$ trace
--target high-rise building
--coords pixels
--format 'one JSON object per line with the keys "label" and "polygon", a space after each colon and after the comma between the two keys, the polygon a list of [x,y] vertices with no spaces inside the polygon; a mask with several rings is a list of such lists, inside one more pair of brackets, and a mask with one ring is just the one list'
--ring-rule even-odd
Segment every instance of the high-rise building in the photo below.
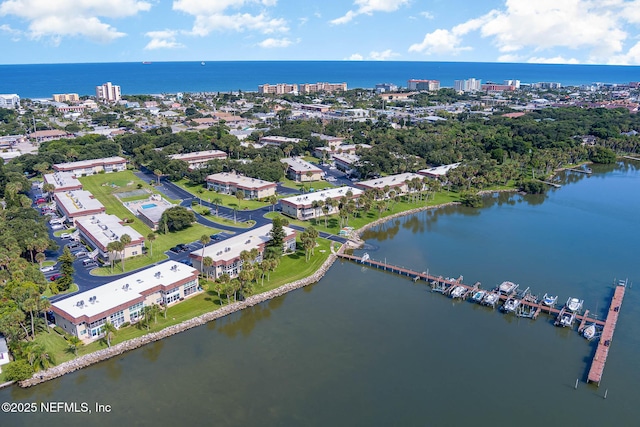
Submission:
{"label": "high-rise building", "polygon": [[475,92],[481,90],[481,80],[473,78],[465,80],[455,80],[454,85],[454,89],[458,92]]}
{"label": "high-rise building", "polygon": [[298,93],[298,84],[292,84],[280,83],[273,85],[268,84],[258,85],[258,92],[262,94],[279,94]]}
{"label": "high-rise building", "polygon": [[392,83],[380,83],[382,84],[377,84],[375,85],[375,89],[377,93],[391,92],[395,92],[398,90],[398,86]]}
{"label": "high-rise building", "polygon": [[120,86],[116,85],[112,85],[111,81],[100,86],[96,86],[96,99],[101,100],[108,102],[118,102],[121,98],[121,90]]}
{"label": "high-rise building", "polygon": [[347,89],[347,83],[335,83],[319,82],[314,84],[309,84],[305,83],[300,85],[300,93],[304,93],[327,92],[345,92]]}
{"label": "high-rise building", "polygon": [[520,80],[504,80],[502,85],[513,86],[517,89],[521,88],[520,87]]}
{"label": "high-rise building", "polygon": [[20,97],[16,94],[0,94],[0,108],[15,108],[19,106],[20,102]]}

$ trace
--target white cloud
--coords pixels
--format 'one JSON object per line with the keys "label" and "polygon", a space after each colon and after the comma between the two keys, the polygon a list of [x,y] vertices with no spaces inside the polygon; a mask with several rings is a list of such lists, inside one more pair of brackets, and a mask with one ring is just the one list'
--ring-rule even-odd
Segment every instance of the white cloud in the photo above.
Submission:
{"label": "white cloud", "polygon": [[186,46],[176,41],[177,31],[173,30],[161,30],[159,31],[155,31],[147,32],[144,36],[151,38],[151,39],[144,49],[146,50],[165,49],[169,49],[182,48]]}
{"label": "white cloud", "polygon": [[615,55],[609,59],[608,64],[611,65],[623,65],[640,64],[640,42],[637,42],[634,46],[629,49],[625,54]]}
{"label": "white cloud", "polygon": [[[192,15],[195,19],[191,33],[195,35],[205,36],[214,31],[235,31],[240,32],[246,30],[256,31],[265,34],[280,32],[285,32],[289,30],[286,20],[279,18],[271,18],[263,8],[275,6],[278,1],[275,0],[174,0],[172,9]],[[229,9],[239,9],[252,6],[260,8],[260,13],[254,14],[243,12],[228,14]]]}
{"label": "white cloud", "polygon": [[364,60],[364,58],[361,54],[357,53],[355,53],[346,58],[345,59],[345,60],[356,61],[360,61]]}
{"label": "white cloud", "polygon": [[357,16],[362,14],[371,15],[375,12],[392,12],[398,10],[399,8],[408,4],[410,0],[354,0],[354,6],[358,6],[356,10],[349,10],[343,16],[330,21],[331,24],[338,25],[347,23]]}
{"label": "white cloud", "polygon": [[[614,60],[624,63],[638,61],[635,52],[622,53],[629,35],[627,25],[640,24],[640,0],[505,0],[503,7],[491,11],[480,17],[464,22],[450,29],[439,29],[427,34],[422,42],[411,45],[409,50],[413,52],[434,53],[456,53],[463,49],[464,36],[477,30],[482,38],[490,40],[502,55],[497,60],[505,60],[529,58],[534,62],[561,61],[565,63],[572,63],[577,60],[574,55],[566,54],[566,49],[581,53],[582,62],[605,63]],[[543,53],[552,53],[548,57]],[[558,54],[561,49],[563,54]]]}
{"label": "white cloud", "polygon": [[420,12],[420,14],[423,18],[431,20],[434,19],[434,15],[431,12],[427,11],[422,11],[424,12]]}
{"label": "white cloud", "polygon": [[80,0],[6,0],[0,4],[0,16],[12,15],[28,22],[28,28],[25,32],[30,38],[37,39],[49,37],[54,44],[58,44],[64,37],[73,36],[85,37],[97,42],[108,42],[126,35],[110,25],[104,22],[99,18],[107,18],[114,19],[132,16],[151,9],[151,2],[136,0],[102,0],[98,1]]}
{"label": "white cloud", "polygon": [[284,48],[290,46],[293,42],[287,38],[278,39],[274,38],[268,38],[257,44],[259,45],[258,46],[265,48]]}
{"label": "white cloud", "polygon": [[12,41],[19,41],[22,35],[22,31],[13,28],[9,25],[5,24],[1,25],[0,26],[0,32],[5,33],[10,35]]}
{"label": "white cloud", "polygon": [[381,52],[374,51],[370,52],[369,57],[371,60],[382,61],[387,60],[391,58],[399,56],[399,54],[394,52],[390,49],[388,49]]}

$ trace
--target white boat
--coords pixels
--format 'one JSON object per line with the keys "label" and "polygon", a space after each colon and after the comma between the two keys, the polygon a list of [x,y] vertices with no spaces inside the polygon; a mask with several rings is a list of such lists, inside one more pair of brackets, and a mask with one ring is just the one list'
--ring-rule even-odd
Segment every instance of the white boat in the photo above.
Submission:
{"label": "white boat", "polygon": [[499,295],[495,293],[487,293],[483,300],[483,304],[493,306],[499,301]]}
{"label": "white boat", "polygon": [[504,294],[506,295],[510,294],[515,291],[518,286],[514,283],[509,281],[504,281],[503,283],[499,285],[499,291]]}
{"label": "white boat", "polygon": [[486,291],[482,290],[477,290],[472,297],[473,301],[480,303],[484,298],[486,294]]}
{"label": "white boat", "polygon": [[454,298],[461,298],[466,289],[464,286],[456,286],[451,293],[451,297]]}
{"label": "white boat", "polygon": [[592,324],[588,326],[582,331],[582,334],[586,339],[591,340],[595,337],[597,331],[596,326],[595,324]]}
{"label": "white boat", "polygon": [[567,300],[566,305],[567,309],[573,312],[576,312],[582,309],[583,301],[576,298],[571,297]]}
{"label": "white boat", "polygon": [[559,324],[563,327],[571,327],[573,324],[575,320],[575,313],[574,313],[567,311],[563,313],[562,313]]}
{"label": "white boat", "polygon": [[545,294],[541,303],[547,306],[551,306],[555,305],[556,302],[558,297],[556,296]]}
{"label": "white boat", "polygon": [[517,309],[520,304],[520,300],[513,298],[509,298],[505,303],[503,306],[503,310],[506,312],[513,312]]}

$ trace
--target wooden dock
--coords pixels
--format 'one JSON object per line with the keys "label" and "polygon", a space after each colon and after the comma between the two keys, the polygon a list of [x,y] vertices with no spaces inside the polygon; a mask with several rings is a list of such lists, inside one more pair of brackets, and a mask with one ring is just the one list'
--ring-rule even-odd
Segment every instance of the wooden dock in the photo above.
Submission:
{"label": "wooden dock", "polygon": [[588,375],[587,382],[591,382],[595,383],[599,386],[607,358],[614,331],[616,326],[620,309],[626,288],[626,283],[621,283],[616,286],[614,293],[604,326]]}
{"label": "wooden dock", "polygon": [[621,157],[623,157],[623,158],[631,160],[640,161],[640,158],[631,156],[625,156],[627,155]]}
{"label": "wooden dock", "polygon": [[553,186],[555,188],[561,188],[561,185],[559,184],[547,181],[544,181],[540,180],[540,182],[541,182],[548,185]]}
{"label": "wooden dock", "polygon": [[572,168],[568,168],[567,170],[580,173],[587,174],[592,174],[592,170],[590,169]]}
{"label": "wooden dock", "polygon": [[[592,323],[604,327],[588,375],[587,382],[600,383],[619,313],[627,282],[621,282],[616,286],[606,320],[601,320],[589,317],[589,309],[583,314],[577,314],[575,318],[580,322],[578,330],[582,331],[587,323]],[[420,273],[409,269],[366,258],[364,260],[360,257],[339,252],[338,257],[364,265],[384,270],[407,277],[416,282],[423,280],[428,283],[446,286],[445,293],[450,292],[457,286],[462,286],[466,288],[465,296],[480,288],[478,282],[472,286],[462,283],[462,277],[457,279],[438,277],[430,275],[425,272]],[[524,299],[519,303],[526,306],[534,313],[531,319],[536,319],[542,311],[553,316],[557,316],[564,310],[564,306],[560,309]],[[513,295],[499,294],[499,299],[503,302]]]}

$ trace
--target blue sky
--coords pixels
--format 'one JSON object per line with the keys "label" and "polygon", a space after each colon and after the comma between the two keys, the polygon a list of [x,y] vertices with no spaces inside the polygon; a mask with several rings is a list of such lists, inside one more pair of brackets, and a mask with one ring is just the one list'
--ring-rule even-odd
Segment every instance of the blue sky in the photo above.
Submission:
{"label": "blue sky", "polygon": [[640,0],[288,0],[0,0],[0,45],[5,63],[17,64],[42,63],[232,60],[366,60],[520,62],[640,65]]}

